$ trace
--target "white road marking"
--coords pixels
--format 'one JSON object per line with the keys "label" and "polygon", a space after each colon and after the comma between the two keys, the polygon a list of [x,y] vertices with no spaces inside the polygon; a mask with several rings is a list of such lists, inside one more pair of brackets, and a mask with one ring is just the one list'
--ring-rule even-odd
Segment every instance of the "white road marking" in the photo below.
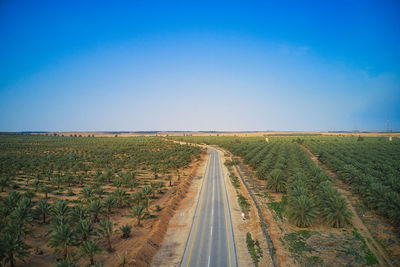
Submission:
{"label": "white road marking", "polygon": [[210,266],[210,257],[209,255],[208,262],[208,267]]}
{"label": "white road marking", "polygon": [[213,228],[212,226],[211,229],[210,235],[212,236]]}

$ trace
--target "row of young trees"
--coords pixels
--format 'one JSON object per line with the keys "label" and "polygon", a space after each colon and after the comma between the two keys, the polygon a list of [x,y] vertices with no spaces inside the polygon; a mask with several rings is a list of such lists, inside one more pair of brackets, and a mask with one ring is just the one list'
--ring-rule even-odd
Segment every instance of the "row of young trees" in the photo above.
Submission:
{"label": "row of young trees", "polygon": [[168,142],[156,137],[98,138],[79,138],[24,135],[0,135],[0,177],[29,177],[34,178],[39,176],[48,177],[59,175],[63,176],[69,174],[75,177],[80,175],[84,177],[90,177],[96,175],[96,170],[106,173],[109,169],[113,174],[125,169],[131,171],[157,169],[158,172],[165,172],[187,166],[195,157],[199,157],[201,151],[198,147],[178,144],[173,142]]}
{"label": "row of young trees", "polygon": [[[129,237],[133,225],[124,225],[117,229],[112,221],[114,213],[125,213],[137,222],[137,226],[141,226],[143,220],[151,217],[150,201],[163,193],[166,186],[172,187],[172,174],[180,179],[180,168],[187,166],[193,159],[200,156],[201,150],[197,147],[177,144],[157,138],[140,137],[136,138],[75,138],[65,137],[0,135],[0,260],[2,265],[9,264],[14,267],[17,259],[25,260],[32,250],[25,242],[26,238],[34,239],[36,228],[45,228],[48,233],[46,237],[48,245],[53,248],[58,259],[57,266],[74,266],[77,259],[84,255],[95,266],[95,255],[101,251],[103,246],[108,250],[112,250],[111,238],[116,231],[121,231],[123,238]],[[69,200],[59,200],[60,196],[67,196]],[[155,212],[161,211],[161,207],[156,207]]]}
{"label": "row of young trees", "polygon": [[242,157],[246,163],[256,169],[256,175],[259,179],[266,180],[266,189],[273,191],[287,194],[288,203],[287,212],[287,216],[291,222],[302,227],[310,226],[319,221],[323,221],[328,225],[334,227],[342,227],[350,223],[351,219],[351,213],[348,208],[346,201],[333,186],[328,176],[320,168],[315,165],[306,153],[298,144],[290,142],[277,142],[269,144],[261,143],[244,143],[238,144],[233,143],[224,145],[235,154]]}
{"label": "row of young trees", "polygon": [[328,225],[334,227],[342,227],[350,223],[352,215],[345,200],[333,186],[331,181],[324,171],[314,164],[310,158],[300,145],[290,139],[286,139],[278,138],[271,142],[266,143],[263,138],[214,137],[192,137],[183,138],[194,142],[205,142],[218,145],[223,147],[230,151],[235,155],[241,157],[245,163],[251,166],[255,171],[256,177],[266,181],[266,190],[287,194],[287,210],[286,215],[291,222],[302,227],[310,226],[320,221],[324,222]]}
{"label": "row of young trees", "polygon": [[306,140],[306,144],[314,154],[318,155],[321,161],[331,169],[338,173],[342,180],[351,185],[352,190],[360,195],[368,208],[375,210],[380,214],[386,217],[395,225],[400,226],[400,142],[383,142],[378,139],[369,140],[366,137],[364,142],[351,141],[344,138],[339,139],[320,139]]}
{"label": "row of young trees", "polygon": [[[29,247],[25,242],[26,235],[30,233],[34,224],[46,225],[49,234],[48,245],[53,248],[55,253],[60,260],[56,266],[73,266],[75,260],[80,256],[86,256],[89,260],[91,265],[95,265],[94,256],[103,250],[98,242],[99,237],[106,241],[106,249],[112,252],[111,238],[115,231],[111,216],[115,208],[128,208],[128,215],[137,219],[137,226],[141,226],[141,220],[150,217],[149,202],[151,197],[160,192],[156,184],[152,182],[152,186],[145,186],[140,191],[130,194],[120,188],[104,196],[95,193],[98,188],[86,187],[81,190],[86,192],[82,194],[81,204],[74,205],[64,200],[57,200],[50,204],[47,199],[42,198],[35,202],[33,200],[36,194],[28,193],[22,194],[15,191],[10,192],[7,196],[1,199],[0,214],[0,260],[3,265],[8,263],[14,267],[17,259],[23,260],[30,254]],[[129,238],[133,225],[124,225],[119,228],[122,234],[121,238]]]}

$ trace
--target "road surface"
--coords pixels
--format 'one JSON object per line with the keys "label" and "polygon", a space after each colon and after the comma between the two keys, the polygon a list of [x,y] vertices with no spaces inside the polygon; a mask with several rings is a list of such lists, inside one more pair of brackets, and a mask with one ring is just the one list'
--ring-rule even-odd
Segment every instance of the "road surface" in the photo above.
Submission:
{"label": "road surface", "polygon": [[211,267],[217,266],[220,267],[225,266],[236,267],[237,263],[229,205],[227,195],[220,158],[216,149],[209,148],[210,154],[205,172],[201,191],[191,229],[181,264],[182,267],[192,266]]}

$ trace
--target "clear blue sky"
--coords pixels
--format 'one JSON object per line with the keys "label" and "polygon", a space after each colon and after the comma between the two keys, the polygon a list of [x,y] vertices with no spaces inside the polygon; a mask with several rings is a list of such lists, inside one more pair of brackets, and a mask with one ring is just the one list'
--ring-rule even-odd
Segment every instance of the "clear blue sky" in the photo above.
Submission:
{"label": "clear blue sky", "polygon": [[392,130],[400,130],[400,2],[396,0],[358,1],[228,1],[146,1],[34,1],[1,0],[0,5],[0,131],[48,130],[53,131],[96,130],[371,130],[386,130],[386,120],[390,120]]}

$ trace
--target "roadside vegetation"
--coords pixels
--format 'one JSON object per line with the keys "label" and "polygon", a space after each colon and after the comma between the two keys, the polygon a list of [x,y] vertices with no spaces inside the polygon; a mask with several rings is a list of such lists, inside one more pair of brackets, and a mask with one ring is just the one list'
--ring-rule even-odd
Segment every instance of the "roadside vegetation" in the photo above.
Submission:
{"label": "roadside vegetation", "polygon": [[248,249],[252,259],[255,266],[258,266],[258,264],[263,255],[260,245],[258,240],[253,240],[251,233],[247,232],[246,238],[246,242]]}

